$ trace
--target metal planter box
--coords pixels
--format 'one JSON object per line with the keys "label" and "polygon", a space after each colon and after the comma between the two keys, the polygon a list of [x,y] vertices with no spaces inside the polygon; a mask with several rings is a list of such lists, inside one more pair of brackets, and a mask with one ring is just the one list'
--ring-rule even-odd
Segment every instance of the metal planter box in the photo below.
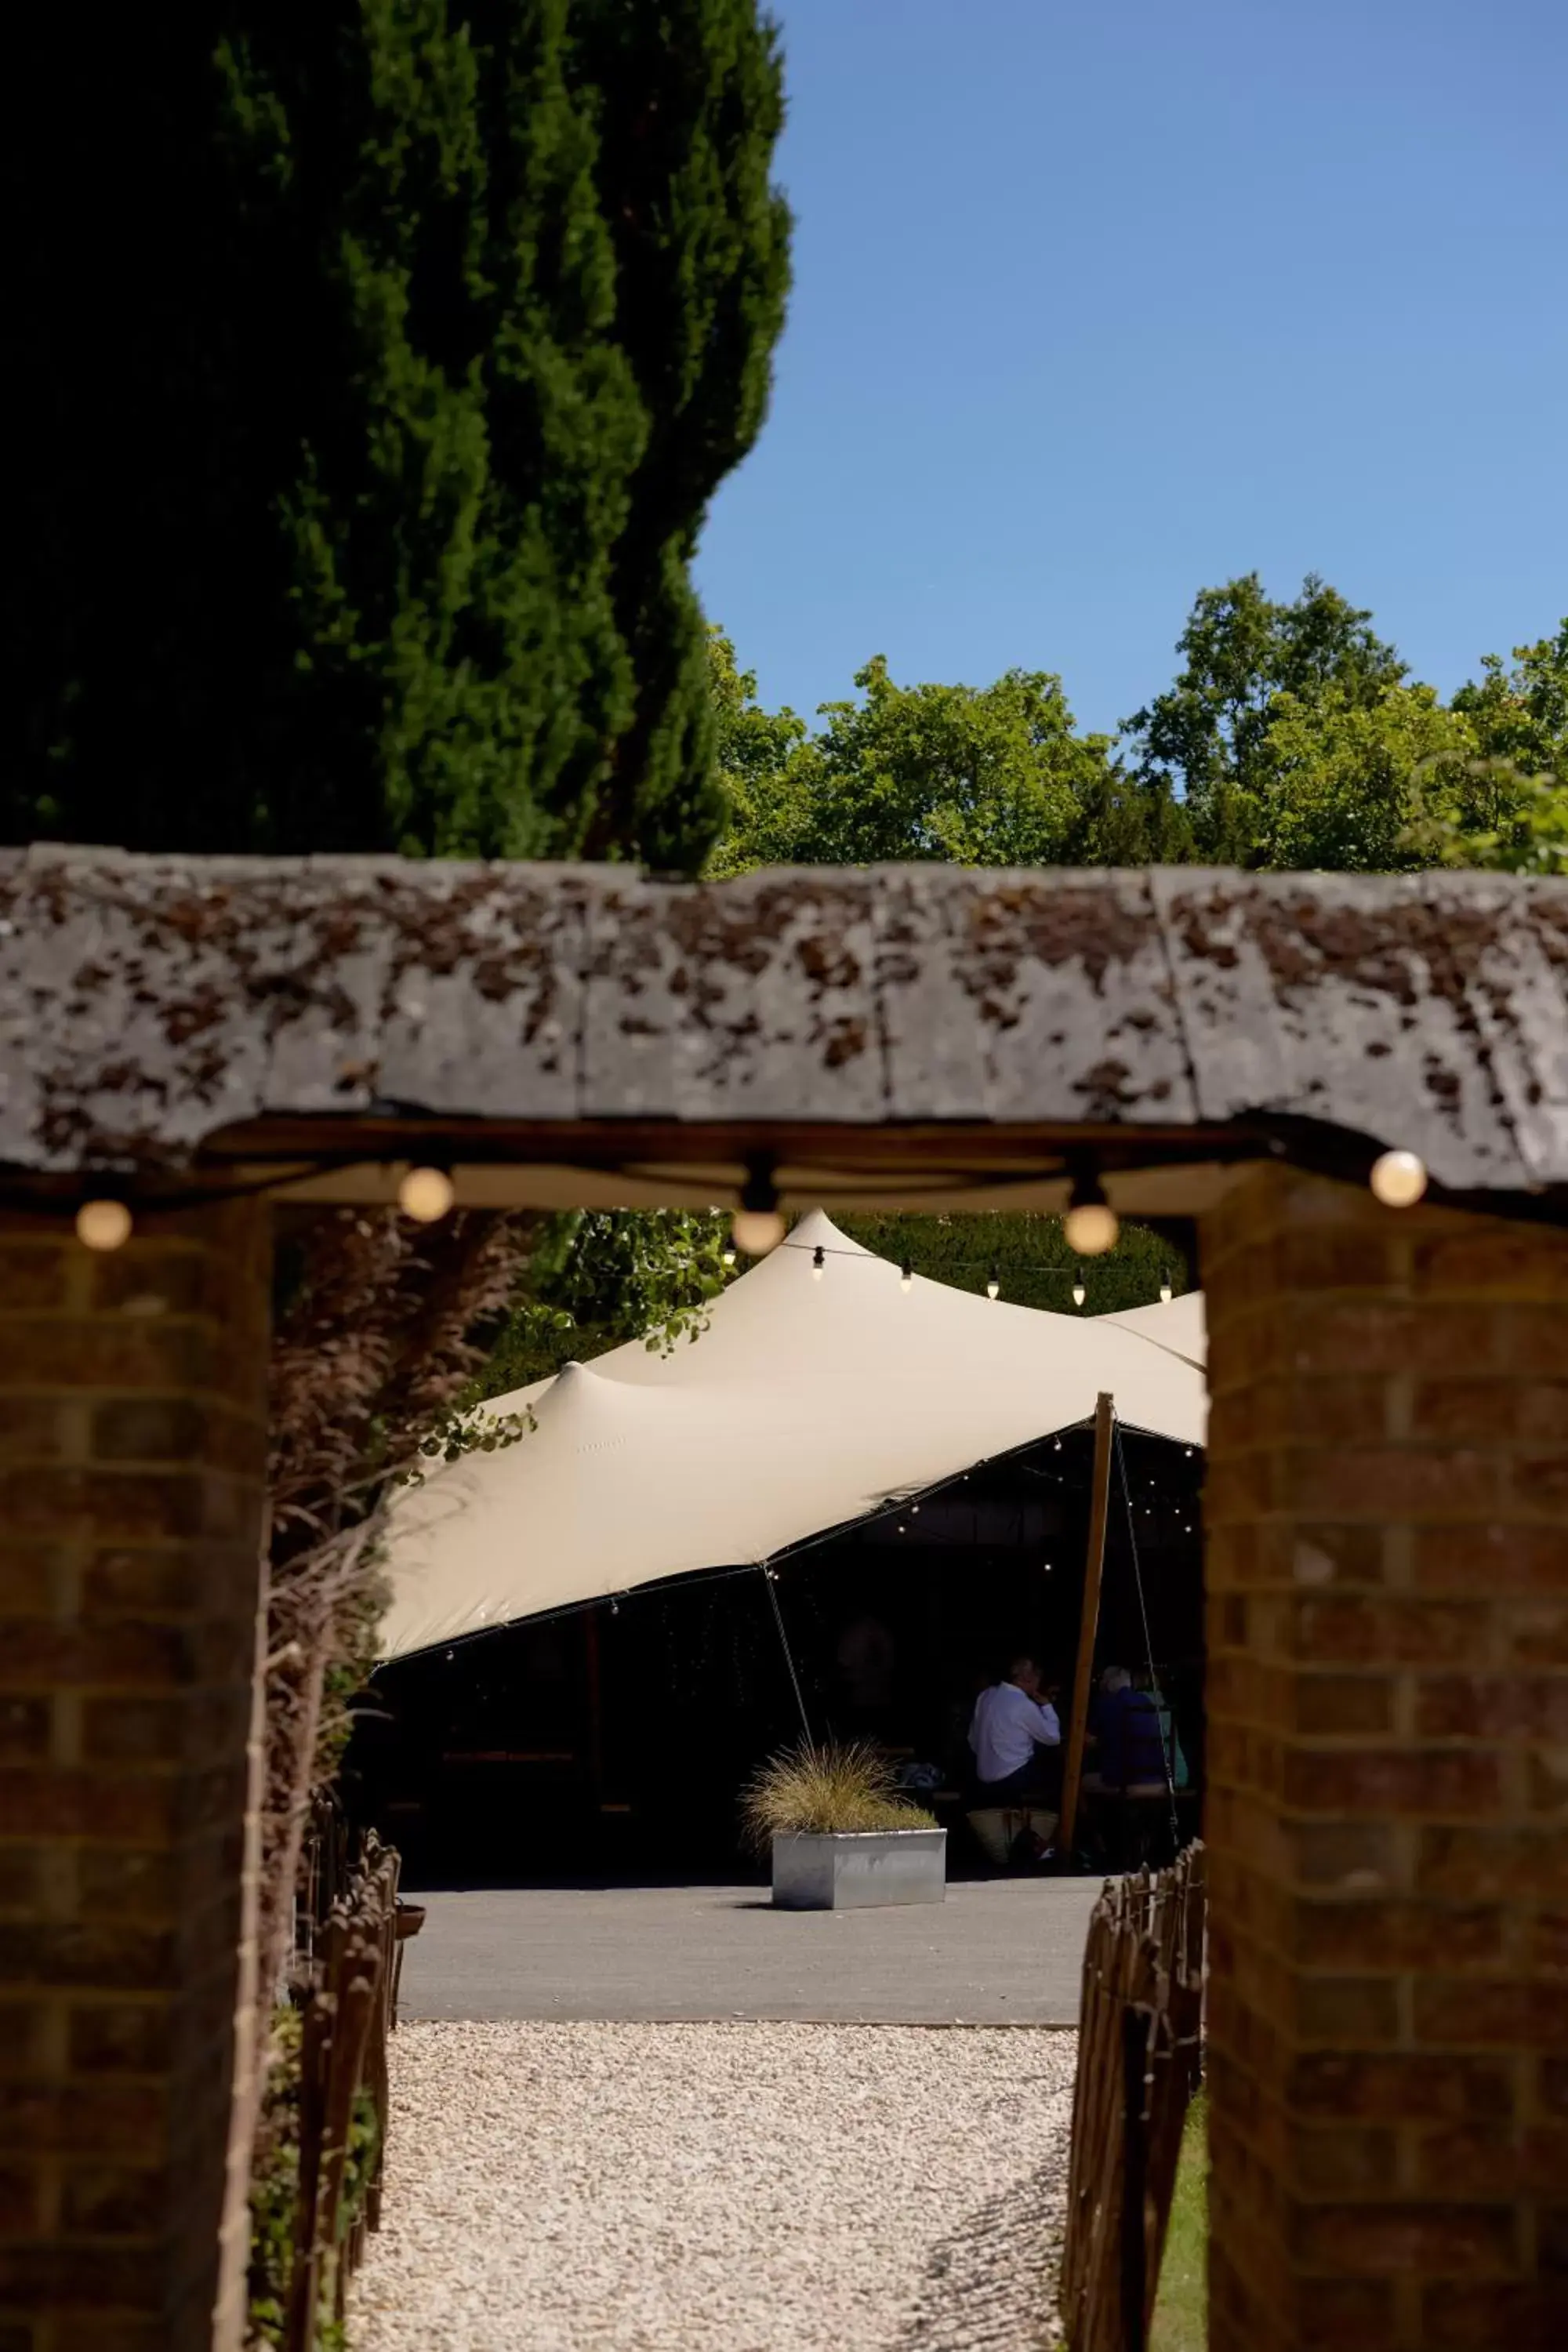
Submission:
{"label": "metal planter box", "polygon": [[772,1851],[773,1903],[776,1907],[836,1909],[944,1902],[946,1830],[918,1829],[852,1833],[774,1835]]}

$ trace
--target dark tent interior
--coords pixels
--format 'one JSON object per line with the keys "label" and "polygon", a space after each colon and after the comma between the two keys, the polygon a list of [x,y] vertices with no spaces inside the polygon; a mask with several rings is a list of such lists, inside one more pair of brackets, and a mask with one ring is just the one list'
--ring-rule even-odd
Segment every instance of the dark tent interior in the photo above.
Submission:
{"label": "dark tent interior", "polygon": [[[1023,1650],[1059,1688],[1065,1738],[1083,1601],[1094,1433],[1085,1425],[973,1468],[936,1489],[798,1549],[772,1565],[690,1577],[510,1626],[384,1665],[358,1698],[344,1785],[352,1810],[400,1845],[409,1886],[762,1875],[738,1841],[737,1801],[747,1778],[768,1755],[804,1736],[876,1738],[894,1753],[938,1769],[944,1790],[963,1786],[968,1721],[977,1692]],[[1194,1790],[1203,1772],[1202,1451],[1120,1428],[1112,1460],[1103,1578],[1093,1660],[1158,1678]],[[962,1806],[946,1806],[952,1875],[981,1865],[964,1833]]]}

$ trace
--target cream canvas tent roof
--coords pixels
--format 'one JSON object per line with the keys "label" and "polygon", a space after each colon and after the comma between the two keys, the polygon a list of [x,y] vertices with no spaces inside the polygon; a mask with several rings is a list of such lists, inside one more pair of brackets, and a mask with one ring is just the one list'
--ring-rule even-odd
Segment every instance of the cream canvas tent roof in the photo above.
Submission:
{"label": "cream canvas tent roof", "polygon": [[405,1655],[550,1609],[612,1595],[684,1573],[764,1562],[813,1538],[1087,1418],[1108,1390],[1124,1423],[1187,1444],[1202,1444],[1206,1431],[1201,1301],[1188,1298],[1113,1318],[1058,1314],[1007,1305],[917,1276],[906,1291],[896,1266],[861,1249],[816,1212],[715,1302],[707,1332],[665,1357],[636,1341],[490,1404],[496,1414],[531,1408],[537,1425],[512,1444],[444,1465],[395,1507],[387,1559],[393,1599],[383,1625],[386,1654]]}
{"label": "cream canvas tent roof", "polygon": [[1193,1291],[1171,1301],[1106,1316],[1103,1321],[1136,1333],[1181,1358],[1199,1370],[1206,1368],[1206,1334],[1203,1294]]}

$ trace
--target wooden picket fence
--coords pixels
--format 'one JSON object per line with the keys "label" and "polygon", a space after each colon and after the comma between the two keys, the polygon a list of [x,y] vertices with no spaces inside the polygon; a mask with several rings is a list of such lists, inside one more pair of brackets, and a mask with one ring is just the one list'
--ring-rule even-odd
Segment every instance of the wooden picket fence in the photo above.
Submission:
{"label": "wooden picket fence", "polygon": [[1169,1869],[1108,1882],[1091,1916],[1085,1958],[1059,2309],[1070,2352],[1143,2352],[1152,2319],[1185,2115],[1201,2076],[1205,1988],[1205,1893],[1204,1849],[1193,1843]]}
{"label": "wooden picket fence", "polygon": [[367,1835],[356,1865],[346,1869],[331,1825],[307,1855],[307,1895],[299,1922],[303,1949],[295,1954],[301,2025],[299,2174],[292,2263],[281,2352],[316,2352],[323,2318],[343,2318],[348,2284],[362,2257],[367,2231],[380,2226],[383,2159],[388,2118],[387,2038],[395,2027],[403,1943],[422,1923],[423,1912],[397,1903],[398,1854]]}

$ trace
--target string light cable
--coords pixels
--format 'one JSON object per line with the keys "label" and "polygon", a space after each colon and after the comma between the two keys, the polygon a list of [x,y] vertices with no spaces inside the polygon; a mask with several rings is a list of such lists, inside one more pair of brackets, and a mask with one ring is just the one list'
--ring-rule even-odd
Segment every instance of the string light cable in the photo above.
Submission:
{"label": "string light cable", "polygon": [[764,1582],[789,1675],[806,1743],[812,1744],[812,1730],[799,1677],[787,1636],[777,1589],[777,1574],[772,1561],[764,1561],[762,1565]]}
{"label": "string light cable", "polygon": [[[787,1238],[775,1245],[775,1250],[795,1251],[811,1257],[814,1277],[821,1279],[827,1259],[838,1258],[881,1269],[891,1263],[871,1252],[828,1244],[816,1244]],[[1076,1262],[1027,1261],[1015,1265],[1015,1272],[1031,1276],[1047,1276],[1069,1280],[1076,1303],[1082,1304],[1089,1276],[1098,1276],[1102,1269]],[[1000,1262],[989,1255],[968,1255],[945,1259],[945,1269],[986,1270],[985,1294],[994,1299],[1000,1295],[1003,1270]],[[918,1277],[913,1261],[905,1256],[894,1269],[906,1294]],[[1159,1287],[1160,1303],[1169,1304],[1175,1295],[1170,1268],[1164,1268]],[[734,1265],[736,1253],[728,1245],[721,1254],[727,1266]],[[921,1278],[940,1281],[940,1276]]]}
{"label": "string light cable", "polygon": [[[116,1249],[130,1238],[137,1213],[154,1215],[260,1195],[288,1196],[303,1181],[369,1164],[405,1171],[398,1185],[399,1206],[418,1222],[436,1223],[458,1204],[448,1145],[422,1159],[412,1158],[407,1145],[392,1155],[359,1148],[314,1157],[296,1171],[250,1183],[192,1184],[167,1181],[173,1172],[140,1168],[79,1171],[68,1191],[0,1177],[0,1203],[34,1210],[57,1206],[72,1217],[89,1247]],[[1435,1191],[1426,1162],[1411,1149],[1386,1148],[1370,1159],[1361,1139],[1347,1139],[1345,1149],[1326,1152],[1320,1137],[1293,1119],[1282,1133],[1277,1121],[1224,1156],[1240,1162],[1269,1155],[1344,1181],[1367,1185],[1380,1203],[1396,1212],[1413,1207]],[[756,1257],[787,1243],[771,1154],[752,1159],[723,1255],[727,1266],[733,1265],[737,1247]],[[1069,1202],[1062,1221],[1065,1238],[1085,1256],[1098,1256],[1114,1246],[1121,1227],[1090,1154],[1068,1153]],[[1562,1223],[1562,1203],[1544,1194],[1485,1196],[1473,1206],[1531,1223]],[[1005,1196],[1016,1192],[1018,1180],[1001,1176],[974,1189]],[[140,1192],[141,1179],[163,1172],[167,1189]],[[417,1113],[418,1106],[376,1104],[372,1113]],[[1438,1193],[1458,1208],[1473,1205],[1466,1194]],[[1172,1285],[1167,1268],[1160,1285],[1160,1301],[1168,1304]],[[654,1172],[623,1162],[623,1172],[637,1178]],[[1026,1271],[1065,1275],[1065,1267],[1040,1265]],[[902,1271],[906,1288],[912,1280],[912,1267],[906,1259]],[[491,1166],[494,1155],[481,1154],[478,1165]]]}

